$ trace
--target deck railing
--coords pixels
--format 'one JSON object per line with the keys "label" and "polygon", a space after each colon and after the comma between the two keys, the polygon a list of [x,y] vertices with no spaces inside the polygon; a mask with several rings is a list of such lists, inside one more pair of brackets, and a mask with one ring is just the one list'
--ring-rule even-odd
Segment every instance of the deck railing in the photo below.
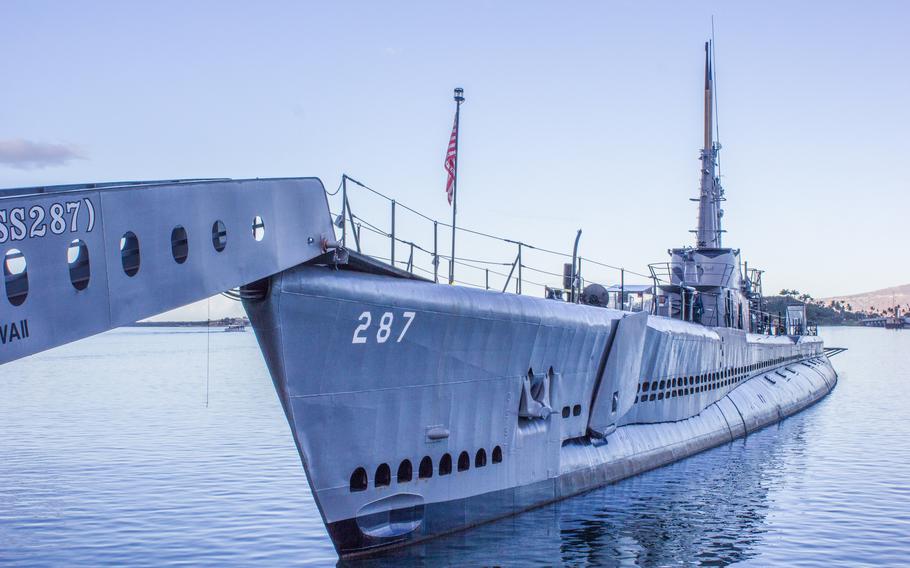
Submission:
{"label": "deck railing", "polygon": [[[567,301],[578,301],[585,285],[596,283],[624,283],[627,276],[649,280],[648,275],[579,255],[537,246],[520,240],[507,238],[456,225],[456,232],[460,237],[484,241],[480,248],[486,253],[492,253],[493,258],[477,258],[465,255],[453,258],[443,252],[440,231],[450,233],[452,225],[429,216],[345,174],[336,192],[327,192],[327,196],[335,201],[332,210],[335,226],[341,229],[341,245],[436,282],[447,281],[450,273],[455,275],[453,284],[520,294],[534,293]],[[385,202],[388,213],[388,223],[368,220],[352,207],[352,194],[358,190]],[[424,234],[423,240],[408,238],[405,233],[412,234],[419,231]],[[564,267],[574,262],[574,275]],[[592,277],[585,276],[584,271],[593,273]]]}

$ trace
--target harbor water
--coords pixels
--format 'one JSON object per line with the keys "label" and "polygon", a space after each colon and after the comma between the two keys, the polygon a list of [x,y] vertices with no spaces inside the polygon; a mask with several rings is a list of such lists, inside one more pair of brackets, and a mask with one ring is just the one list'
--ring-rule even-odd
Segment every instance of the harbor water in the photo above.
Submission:
{"label": "harbor water", "polygon": [[[332,565],[338,561],[311,496],[290,433],[253,334],[209,332],[199,328],[123,328],[0,367],[0,566],[196,565]],[[833,360],[841,378],[836,389],[816,406],[760,432],[671,465],[553,505],[371,559],[344,563],[352,565],[643,565],[851,566],[910,565],[910,332],[867,328],[822,328],[827,345],[850,348]]]}

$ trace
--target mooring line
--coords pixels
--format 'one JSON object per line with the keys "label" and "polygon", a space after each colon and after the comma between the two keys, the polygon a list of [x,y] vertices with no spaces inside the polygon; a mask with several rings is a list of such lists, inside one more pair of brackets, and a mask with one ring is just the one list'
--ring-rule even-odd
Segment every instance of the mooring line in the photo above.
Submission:
{"label": "mooring line", "polygon": [[209,406],[210,365],[211,353],[211,328],[210,305],[211,298],[207,298],[207,344],[206,361],[205,406],[207,409]]}

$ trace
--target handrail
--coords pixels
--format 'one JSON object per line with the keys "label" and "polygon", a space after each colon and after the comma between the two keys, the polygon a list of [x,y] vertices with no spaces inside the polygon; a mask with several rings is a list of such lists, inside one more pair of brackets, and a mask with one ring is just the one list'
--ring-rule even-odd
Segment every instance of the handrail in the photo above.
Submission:
{"label": "handrail", "polygon": [[[484,286],[468,283],[462,280],[459,284],[468,284],[490,289],[490,275],[505,277],[501,290],[507,291],[514,278],[515,293],[522,294],[524,283],[538,286],[546,290],[563,288],[531,280],[523,273],[527,270],[563,280],[564,274],[526,265],[524,252],[538,252],[563,258],[567,260],[572,259],[576,261],[575,279],[581,283],[581,265],[589,265],[619,271],[623,278],[625,273],[649,279],[648,275],[595,260],[534,245],[519,240],[511,239],[464,227],[456,226],[455,231],[493,240],[516,247],[516,254],[512,261],[505,262],[446,255],[440,251],[438,239],[438,228],[452,228],[451,223],[435,219],[379,191],[344,173],[339,188],[334,193],[326,192],[327,198],[341,193],[341,213],[332,212],[335,223],[341,230],[341,246],[347,246],[349,231],[353,238],[357,251],[363,253],[362,230],[389,240],[390,244],[387,256],[370,255],[396,266],[400,266],[412,273],[416,270],[432,274],[434,282],[439,282],[439,263],[446,260],[450,265],[466,267],[484,272]],[[352,211],[350,189],[357,186],[386,201],[390,208],[390,229],[385,230]],[[433,225],[433,249],[402,237],[397,232],[399,228],[397,214],[401,211],[406,211]],[[428,271],[420,267],[417,262],[416,254],[427,255],[434,270]],[[396,257],[396,247],[399,243],[409,248],[406,262]],[[488,267],[511,267],[507,274]],[[580,294],[569,295],[575,302]],[[589,283],[597,282],[588,278]]]}

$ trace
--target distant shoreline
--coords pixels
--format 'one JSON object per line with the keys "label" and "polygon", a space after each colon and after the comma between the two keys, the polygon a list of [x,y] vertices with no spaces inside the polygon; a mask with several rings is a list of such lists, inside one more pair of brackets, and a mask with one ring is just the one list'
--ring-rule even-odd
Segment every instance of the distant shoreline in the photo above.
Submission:
{"label": "distant shoreline", "polygon": [[249,322],[232,318],[207,321],[142,321],[128,324],[121,327],[149,327],[153,328],[170,327],[225,327],[233,325],[241,325],[248,326]]}
{"label": "distant shoreline", "polygon": [[209,322],[212,327],[222,327],[225,325],[220,322],[212,321],[213,322],[199,321],[154,321],[150,322],[137,322],[126,325],[122,327],[207,327]]}

